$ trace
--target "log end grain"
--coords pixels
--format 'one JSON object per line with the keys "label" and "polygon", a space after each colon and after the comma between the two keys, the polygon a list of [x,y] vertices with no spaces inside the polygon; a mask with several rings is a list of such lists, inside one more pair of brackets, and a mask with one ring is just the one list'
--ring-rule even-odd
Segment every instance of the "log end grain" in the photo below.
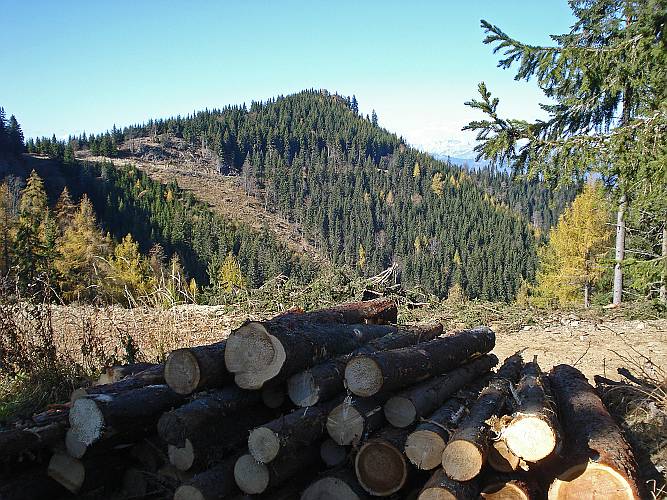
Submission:
{"label": "log end grain", "polygon": [[201,381],[201,372],[198,359],[190,349],[185,348],[175,350],[170,353],[165,364],[164,377],[167,384],[173,391],[179,394],[186,395],[196,391]]}
{"label": "log end grain", "polygon": [[258,462],[265,463],[270,463],[278,454],[280,450],[280,441],[278,435],[270,429],[266,427],[258,427],[250,432],[248,439],[248,448],[251,454]]}
{"label": "log end grain", "polygon": [[196,486],[190,485],[182,485],[177,488],[174,494],[174,500],[208,500],[200,490]]}
{"label": "log end grain", "polygon": [[509,450],[515,455],[528,462],[536,462],[545,458],[551,454],[555,448],[557,443],[557,437],[551,425],[546,421],[540,418],[531,416],[517,417],[503,430],[503,437]]}
{"label": "log end grain", "polygon": [[[74,431],[78,440],[84,445],[90,445],[100,438],[104,428],[105,419],[96,402],[90,398],[79,398],[72,406],[69,413],[70,426]],[[96,397],[104,398],[108,396],[101,395]]]}
{"label": "log end grain", "polygon": [[346,482],[339,478],[335,477],[325,477],[314,482],[302,493],[301,500],[360,500],[362,499]]}
{"label": "log end grain", "polygon": [[48,476],[55,480],[71,492],[76,494],[80,489],[84,482],[85,478],[85,468],[79,460],[63,453],[55,453],[51,458],[48,465],[47,472]]}
{"label": "log end grain", "polygon": [[345,370],[345,379],[346,387],[354,394],[361,397],[369,397],[381,391],[384,382],[382,370],[375,361],[371,358],[363,356],[352,358],[347,364]]}
{"label": "log end grain", "polygon": [[456,481],[447,477],[442,468],[438,468],[430,477],[419,494],[416,500],[457,500],[478,498],[479,487],[476,480],[465,482]]}
{"label": "log end grain", "polygon": [[442,462],[443,468],[448,477],[457,481],[468,481],[476,477],[480,472],[484,464],[485,458],[483,453],[475,443],[464,440],[454,440],[447,445],[442,456]]}
{"label": "log end grain", "polygon": [[234,478],[238,486],[244,493],[251,494],[259,494],[265,491],[269,485],[270,477],[269,469],[265,465],[258,462],[249,454],[244,454],[236,462],[234,468]]}
{"label": "log end grain", "polygon": [[352,444],[358,441],[362,437],[364,430],[364,418],[355,408],[344,402],[334,408],[328,416],[326,425],[329,436],[338,444],[344,446]]}
{"label": "log end grain", "polygon": [[389,423],[395,427],[402,428],[410,426],[417,418],[417,411],[412,401],[406,397],[394,396],[387,401],[384,406],[384,411],[385,417]]}
{"label": "log end grain", "polygon": [[65,437],[65,445],[67,452],[70,456],[78,459],[83,457],[86,452],[88,447],[86,444],[82,443],[77,434],[72,428],[67,430]]}
{"label": "log end grain", "polygon": [[306,407],[314,405],[319,402],[319,391],[312,374],[310,370],[306,370],[293,376],[288,379],[287,386],[288,395],[291,401],[298,407]]}
{"label": "log end grain", "polygon": [[593,462],[579,464],[568,469],[557,477],[551,485],[548,494],[549,500],[581,498],[603,498],[607,500],[636,500],[635,489],[624,476],[609,466]]}
{"label": "log end grain", "polygon": [[276,355],[273,342],[271,342],[270,335],[262,324],[258,322],[249,322],[232,332],[227,341],[225,351],[225,364],[228,370],[233,373],[247,372],[261,369],[270,365],[273,361]]}
{"label": "log end grain", "polygon": [[422,470],[431,470],[441,465],[443,452],[446,446],[446,442],[438,433],[427,430],[418,430],[411,433],[407,438],[404,450],[405,454],[414,466]]}
{"label": "log end grain", "polygon": [[511,482],[500,482],[502,483],[490,484],[484,487],[480,493],[480,498],[496,500],[531,500],[530,493],[518,485]]}
{"label": "log end grain", "polygon": [[365,443],[360,449],[355,458],[355,470],[360,485],[373,496],[388,496],[398,491],[404,486],[407,479],[408,469],[404,456],[393,446],[381,440],[372,440]]}
{"label": "log end grain", "polygon": [[186,439],[183,447],[176,446],[171,444],[168,445],[168,455],[170,463],[177,469],[180,471],[188,471],[194,463],[195,459],[195,452],[192,443],[189,439]]}

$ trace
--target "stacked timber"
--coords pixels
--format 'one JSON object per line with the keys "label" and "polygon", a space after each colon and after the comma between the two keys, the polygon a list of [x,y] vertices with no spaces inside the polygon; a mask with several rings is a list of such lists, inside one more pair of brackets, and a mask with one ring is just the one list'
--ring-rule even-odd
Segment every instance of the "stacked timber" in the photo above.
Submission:
{"label": "stacked timber", "polygon": [[632,450],[591,386],[578,370],[564,364],[544,373],[535,359],[525,364],[520,352],[508,358],[496,369],[495,333],[486,326],[444,333],[441,324],[398,325],[396,304],[382,298],[308,312],[292,310],[268,320],[247,322],[216,343],[172,351],[164,364],[108,368],[98,384],[74,391],[70,402],[0,432],[0,457],[13,478],[0,482],[0,499],[18,500],[37,497],[66,498],[72,494],[95,498],[173,498],[177,500],[251,499],[362,500],[377,497],[429,500],[479,498],[511,499],[568,498],[639,498],[639,485]]}

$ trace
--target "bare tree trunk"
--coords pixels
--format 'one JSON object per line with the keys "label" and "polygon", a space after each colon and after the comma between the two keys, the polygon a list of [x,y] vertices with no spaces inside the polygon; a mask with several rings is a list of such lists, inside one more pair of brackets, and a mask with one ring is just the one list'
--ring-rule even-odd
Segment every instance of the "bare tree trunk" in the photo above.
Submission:
{"label": "bare tree trunk", "polygon": [[626,226],[625,225],[625,212],[627,205],[627,199],[625,194],[622,194],[619,203],[617,215],[616,235],[615,256],[614,280],[613,297],[613,306],[619,306],[622,301],[623,276],[622,263],[624,259]]}
{"label": "bare tree trunk", "polygon": [[584,307],[589,309],[590,305],[590,290],[591,286],[589,281],[585,281],[587,282],[584,285]]}
{"label": "bare tree trunk", "polygon": [[663,304],[667,304],[667,221],[663,224],[662,237],[662,251],[661,253],[663,261],[662,264],[661,283],[660,292],[660,300]]}

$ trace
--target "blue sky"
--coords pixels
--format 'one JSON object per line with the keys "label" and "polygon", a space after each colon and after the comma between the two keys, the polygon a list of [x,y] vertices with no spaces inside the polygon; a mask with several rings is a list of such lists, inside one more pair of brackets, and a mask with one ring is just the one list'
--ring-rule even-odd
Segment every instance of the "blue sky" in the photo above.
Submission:
{"label": "blue sky", "polygon": [[263,99],[308,88],[324,88],[346,95],[356,94],[363,112],[377,111],[381,125],[407,138],[413,144],[432,150],[450,148],[455,155],[458,141],[465,147],[472,141],[459,130],[474,116],[462,103],[476,94],[476,85],[482,79],[501,100],[501,111],[514,117],[533,118],[539,115],[540,92],[533,83],[514,82],[512,72],[496,68],[497,57],[482,42],[481,17],[501,27],[506,33],[531,43],[549,43],[548,34],[567,32],[573,21],[566,0],[466,1],[272,1],[266,0],[208,1],[36,1],[0,0],[0,105],[19,119],[27,136],[89,132],[197,110]]}

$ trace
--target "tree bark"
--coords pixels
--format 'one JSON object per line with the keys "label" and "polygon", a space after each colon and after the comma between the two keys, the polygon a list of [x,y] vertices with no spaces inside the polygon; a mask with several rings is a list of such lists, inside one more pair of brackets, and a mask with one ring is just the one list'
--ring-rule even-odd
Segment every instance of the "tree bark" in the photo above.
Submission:
{"label": "tree bark", "polygon": [[285,380],[290,376],[318,363],[350,352],[369,341],[397,331],[395,326],[360,324],[355,325],[308,322],[280,318],[263,322],[249,322],[233,332],[228,339],[224,355],[226,367],[235,375],[235,381],[240,387],[248,389],[259,389],[269,380],[277,381]]}
{"label": "tree bark", "polygon": [[148,430],[152,430],[161,414],[183,403],[183,396],[176,394],[167,385],[152,385],[117,394],[103,394],[93,395],[76,400],[69,413],[70,425],[78,440],[85,445],[90,445],[101,438],[106,428],[110,427],[117,431],[121,431],[139,428],[144,429],[148,435]]}
{"label": "tree bark", "polygon": [[335,443],[331,438],[327,438],[320,444],[320,457],[323,463],[329,468],[338,466],[347,460],[348,455],[348,451],[347,447]]}
{"label": "tree bark", "polygon": [[246,391],[231,384],[230,386],[205,392],[188,403],[164,414],[159,418],[157,429],[159,435],[165,442],[176,446],[183,447],[186,439],[206,432],[216,426],[218,421],[242,410],[260,405],[262,401],[262,395],[260,391]]}
{"label": "tree bark", "polygon": [[362,397],[368,397],[381,392],[386,392],[417,383],[428,378],[451,370],[493,349],[495,342],[495,334],[487,327],[478,327],[470,330],[465,330],[453,335],[437,338],[414,347],[409,347],[354,357],[348,363],[345,370],[345,381],[348,388],[353,394]]}
{"label": "tree bark", "polygon": [[226,339],[213,344],[175,350],[170,353],[165,364],[165,381],[174,392],[185,395],[208,388],[219,387],[232,380],[232,375],[227,370],[223,361],[226,343]]}
{"label": "tree bark", "polygon": [[503,426],[501,433],[501,437],[506,443],[509,450],[513,454],[527,462],[537,462],[549,456],[556,448],[560,441],[561,434],[556,405],[551,394],[548,378],[542,372],[536,360],[526,363],[522,371],[522,376],[516,391],[519,402],[513,401],[513,414]]}
{"label": "tree bark", "polygon": [[549,488],[549,499],[586,497],[624,499],[640,499],[637,477],[637,466],[631,450],[621,431],[584,375],[575,368],[568,365],[558,365],[551,370],[550,375],[553,390],[558,403],[559,413],[566,433],[561,465],[557,477]]}
{"label": "tree bark", "polygon": [[234,479],[234,466],[241,454],[237,454],[206,470],[193,476],[191,480],[181,486],[175,491],[174,500],[220,500],[227,498],[231,495],[241,493]]}
{"label": "tree bark", "polygon": [[473,480],[465,482],[461,482],[451,479],[444,473],[443,469],[436,470],[424,486],[418,497],[418,500],[453,500],[472,499],[476,498],[479,492],[479,486],[477,481]]}
{"label": "tree bark", "polygon": [[626,232],[625,219],[625,213],[627,205],[627,199],[625,194],[622,194],[619,203],[617,214],[615,253],[614,282],[613,283],[613,306],[619,306],[622,301],[623,279],[623,271],[622,267],[625,253],[625,236]]}
{"label": "tree bark", "polygon": [[326,426],[327,418],[331,410],[343,400],[342,394],[339,398],[312,407],[300,408],[286,415],[280,417],[252,430],[248,438],[248,449],[252,456],[260,463],[270,463],[282,454],[295,452],[299,449],[320,440],[326,433]]}
{"label": "tree bark", "polygon": [[129,376],[135,375],[148,369],[156,367],[156,365],[152,363],[133,363],[135,364],[123,365],[118,365],[107,368],[103,371],[95,385],[105,385],[118,382],[123,379]]}
{"label": "tree bark", "polygon": [[505,360],[493,379],[481,393],[478,399],[470,408],[470,414],[466,417],[452,436],[442,455],[442,464],[447,476],[458,481],[468,481],[474,478],[480,473],[488,455],[491,430],[488,420],[498,415],[504,406],[507,397],[510,392],[510,384],[519,380],[522,361],[518,353]]}
{"label": "tree bark", "polygon": [[80,388],[73,390],[69,401],[73,402],[82,397],[88,396],[110,394],[116,394],[132,390],[151,385],[155,385],[164,384],[164,364],[159,364],[114,383],[94,386],[86,388]]}
{"label": "tree bark", "polygon": [[374,496],[388,496],[400,490],[406,483],[410,469],[403,452],[406,439],[410,433],[410,429],[400,429],[388,427],[377,433],[362,445],[355,458],[355,472],[360,485],[369,493]]}
{"label": "tree bark", "polygon": [[66,421],[56,421],[43,426],[34,426],[32,427],[11,429],[0,432],[0,448],[3,459],[15,457],[41,449],[50,447],[61,441],[64,437],[66,432]]}
{"label": "tree bark", "polygon": [[298,453],[284,455],[268,464],[259,463],[249,454],[242,455],[236,462],[234,469],[235,480],[240,489],[247,494],[259,494],[282,485],[301,472],[319,461],[319,445],[311,445],[300,449]]}
{"label": "tree bark", "polygon": [[346,469],[340,469],[335,471],[327,472],[324,476],[317,479],[308,486],[301,496],[301,500],[319,500],[328,498],[339,500],[366,500],[370,498],[366,492],[361,486],[352,472]]}
{"label": "tree bark", "polygon": [[436,410],[443,402],[463,387],[478,379],[488,372],[497,364],[498,360],[496,356],[492,354],[482,356],[444,375],[435,377],[398,393],[390,398],[384,406],[385,417],[391,425],[402,428],[407,427]]}
{"label": "tree bark", "polygon": [[288,394],[293,403],[301,407],[310,406],[332,398],[344,390],[344,373],[346,364],[354,355],[369,354],[375,352],[406,347],[430,340],[440,335],[443,329],[441,323],[427,325],[405,326],[399,326],[396,333],[389,334],[377,339],[373,340],[351,353],[317,365],[309,369],[294,375],[288,379]]}
{"label": "tree bark", "polygon": [[502,473],[510,473],[518,470],[526,464],[520,458],[510,451],[503,439],[499,440],[496,440],[491,443],[487,459],[489,466],[496,471]]}
{"label": "tree bark", "polygon": [[382,409],[388,396],[380,394],[374,397],[365,398],[349,397],[330,412],[326,422],[328,435],[338,444],[344,446],[358,443],[371,433],[381,428],[386,423]]}
{"label": "tree bark", "polygon": [[124,456],[110,455],[89,460],[82,461],[62,453],[55,453],[49,462],[47,472],[48,476],[55,480],[71,492],[76,494],[108,487],[118,480],[127,464]]}

